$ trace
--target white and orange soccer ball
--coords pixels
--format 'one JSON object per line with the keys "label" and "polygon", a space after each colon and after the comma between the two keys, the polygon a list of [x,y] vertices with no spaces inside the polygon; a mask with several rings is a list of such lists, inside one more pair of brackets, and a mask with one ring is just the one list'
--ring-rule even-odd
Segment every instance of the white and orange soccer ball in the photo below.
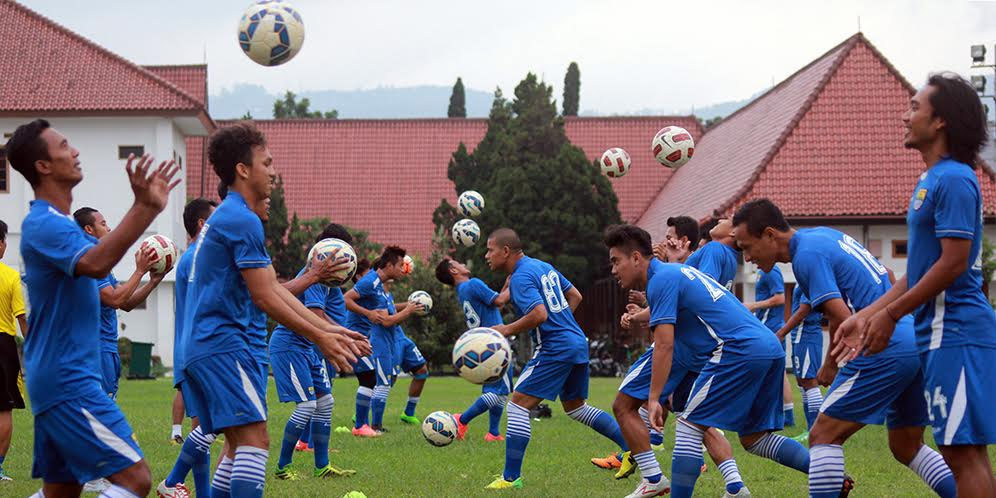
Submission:
{"label": "white and orange soccer ball", "polygon": [[693,156],[694,150],[694,141],[690,133],[683,128],[676,126],[668,126],[657,132],[652,141],[651,149],[656,159],[662,164],[672,169],[676,169],[684,165]]}
{"label": "white and orange soccer ball", "polygon": [[305,33],[303,20],[299,12],[288,2],[276,0],[259,0],[247,8],[240,20],[238,28],[238,42],[244,53],[253,61],[264,66],[274,66],[289,62],[300,50],[304,41]]}
{"label": "white and orange soccer ball", "polygon": [[414,263],[413,259],[409,256],[405,254],[403,261],[401,270],[403,275],[407,276],[411,274],[414,268]]}
{"label": "white and orange soccer ball", "polygon": [[156,257],[152,265],[152,272],[160,274],[170,271],[176,265],[178,252],[176,246],[172,240],[165,236],[160,234],[156,234],[144,239],[140,246],[140,250],[145,251],[151,248],[155,253]]}
{"label": "white and orange soccer ball", "polygon": [[602,173],[609,177],[614,178],[622,177],[629,171],[631,164],[631,160],[629,155],[623,148],[611,148],[603,152],[599,162]]}

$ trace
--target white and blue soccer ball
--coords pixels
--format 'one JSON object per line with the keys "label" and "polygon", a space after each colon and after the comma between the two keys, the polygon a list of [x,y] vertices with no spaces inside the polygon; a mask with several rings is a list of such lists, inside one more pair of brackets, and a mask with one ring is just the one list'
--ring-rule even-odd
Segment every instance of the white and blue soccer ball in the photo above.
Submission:
{"label": "white and blue soccer ball", "polygon": [[346,258],[349,265],[345,268],[334,273],[330,279],[319,282],[329,287],[338,287],[351,280],[356,271],[357,259],[355,252],[351,245],[337,238],[328,238],[320,241],[314,245],[308,253],[307,262],[309,269],[316,258],[321,262],[331,255],[333,250],[338,249],[338,253],[334,256],[338,259]]}
{"label": "white and blue soccer ball", "polygon": [[454,416],[448,412],[442,411],[436,411],[425,417],[421,426],[422,433],[425,439],[431,444],[438,447],[445,446],[453,442],[457,435],[457,422]]}
{"label": "white and blue soccer ball", "polygon": [[245,54],[253,61],[264,66],[275,66],[288,62],[299,52],[304,42],[305,32],[303,20],[299,12],[289,2],[274,0],[259,0],[251,5],[244,13],[239,23],[238,32],[239,45]]}
{"label": "white and blue soccer ball", "polygon": [[460,194],[457,205],[459,211],[463,216],[470,217],[475,217],[479,215],[483,209],[485,205],[484,197],[476,191],[469,190]]}
{"label": "white and blue soccer ball", "polygon": [[676,169],[688,162],[693,155],[694,151],[694,140],[690,133],[684,128],[676,126],[668,126],[658,131],[652,141],[651,148],[656,159],[662,164],[672,169]]}
{"label": "white and blue soccer ball", "polygon": [[452,228],[452,237],[455,243],[467,247],[475,245],[480,240],[480,228],[476,222],[468,218],[464,218],[456,222]]}
{"label": "white and blue soccer ball", "polygon": [[433,301],[430,295],[426,291],[418,290],[410,294],[408,298],[409,302],[415,305],[423,305],[423,311],[416,313],[423,316],[426,315],[430,312],[433,305]]}
{"label": "white and blue soccer ball", "polygon": [[495,330],[487,327],[479,327],[469,330],[461,335],[456,342],[452,354],[452,362],[458,374],[463,378],[474,384],[487,384],[501,379],[506,373],[512,362],[512,350],[510,344],[504,336]]}

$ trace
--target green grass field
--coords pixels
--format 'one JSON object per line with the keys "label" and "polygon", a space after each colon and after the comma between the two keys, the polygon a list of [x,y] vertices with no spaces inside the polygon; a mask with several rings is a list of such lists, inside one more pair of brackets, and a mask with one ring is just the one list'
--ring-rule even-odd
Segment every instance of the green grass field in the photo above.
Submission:
{"label": "green grass field", "polygon": [[[305,477],[299,481],[280,481],[268,477],[265,495],[277,497],[338,497],[351,490],[363,491],[369,498],[409,496],[446,497],[490,496],[482,488],[503,469],[504,443],[485,443],[486,414],[472,422],[467,439],[442,448],[432,447],[423,440],[418,427],[403,425],[398,419],[407,398],[408,379],[402,379],[392,392],[384,421],[391,432],[376,440],[361,440],[345,434],[332,434],[332,464],[358,470],[354,477],[319,480],[311,477],[312,454],[296,453],[295,466]],[[592,456],[603,456],[612,450],[611,443],[593,431],[569,419],[558,405],[552,405],[554,417],[533,422],[532,437],[523,468],[525,488],[511,492],[518,496],[625,496],[637,485],[638,473],[624,481],[614,481],[610,472],[595,468],[588,462]],[[170,380],[144,381],[122,381],[119,401],[140,442],[153,474],[153,487],[169,473],[179,449],[168,442],[172,393]],[[867,427],[846,444],[847,468],[859,483],[851,496],[886,497],[932,496],[932,492],[911,471],[893,460],[888,450],[884,428]],[[755,497],[795,497],[807,495],[807,476],[746,453],[729,433],[742,475]],[[40,481],[30,480],[32,453],[32,423],[28,410],[15,411],[15,437],[4,468],[16,481],[0,484],[0,496],[24,497],[39,489]],[[455,377],[429,378],[417,412],[420,417],[434,410],[462,411],[481,393],[479,388]],[[272,379],[268,395],[271,439],[269,473],[274,470],[284,427],[294,405],[278,403]],[[335,381],[336,406],[333,415],[333,426],[348,425],[352,415],[356,383],[354,377]],[[591,404],[609,410],[620,379],[596,378],[591,381]],[[696,496],[722,496],[723,478],[710,461],[710,470],[698,480]],[[658,453],[665,475],[669,475],[670,451]],[[665,446],[673,440],[673,419],[669,420]],[[784,432],[796,436],[802,429],[799,425]],[[797,403],[796,422],[805,423]],[[214,445],[215,459],[222,445]],[[193,488],[192,477],[186,483]]]}

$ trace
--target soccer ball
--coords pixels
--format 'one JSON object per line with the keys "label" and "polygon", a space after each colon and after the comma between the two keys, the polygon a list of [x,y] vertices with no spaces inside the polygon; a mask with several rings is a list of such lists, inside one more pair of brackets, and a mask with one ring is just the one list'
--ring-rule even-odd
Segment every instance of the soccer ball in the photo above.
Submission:
{"label": "soccer ball", "polygon": [[146,251],[150,248],[155,251],[156,258],[152,265],[151,271],[160,275],[171,270],[177,261],[178,251],[173,241],[164,235],[157,234],[144,239],[140,246],[140,251]]}
{"label": "soccer ball", "polygon": [[455,223],[452,228],[452,235],[453,239],[457,244],[468,247],[472,246],[477,243],[480,237],[480,228],[476,222],[470,219],[464,218]]}
{"label": "soccer ball", "polygon": [[622,177],[629,171],[631,164],[631,160],[629,155],[623,148],[610,148],[603,153],[600,160],[600,164],[602,173],[610,177],[615,178]]}
{"label": "soccer ball", "polygon": [[440,447],[445,446],[453,442],[457,434],[458,429],[456,420],[453,415],[448,412],[442,411],[437,411],[426,416],[421,425],[422,434],[428,442],[434,446]]}
{"label": "soccer ball", "polygon": [[357,258],[353,249],[348,243],[336,238],[328,238],[320,241],[314,245],[308,253],[307,264],[310,268],[316,256],[320,262],[330,255],[332,251],[338,248],[339,250],[335,257],[338,258],[347,258],[349,264],[347,268],[335,272],[329,280],[322,281],[321,283],[327,286],[334,287],[338,287],[349,281],[352,278],[356,271]]}
{"label": "soccer ball", "polygon": [[238,32],[238,41],[244,53],[255,62],[264,66],[276,66],[291,60],[300,50],[303,44],[305,34],[303,20],[299,12],[288,2],[273,0],[260,0],[251,5],[244,13],[239,23]]}
{"label": "soccer ball", "polygon": [[463,216],[470,217],[474,217],[479,215],[485,204],[483,196],[479,193],[472,190],[462,192],[458,199],[458,210]]}
{"label": "soccer ball", "polygon": [[408,300],[411,303],[416,305],[420,304],[424,306],[424,311],[416,313],[422,316],[427,315],[430,311],[433,305],[433,301],[431,297],[426,291],[418,290],[409,295]]}
{"label": "soccer ball", "polygon": [[407,276],[411,274],[413,270],[414,264],[413,260],[409,255],[405,255],[403,260],[402,267],[402,274]]}
{"label": "soccer ball", "polygon": [[457,340],[452,353],[452,362],[459,375],[463,378],[475,384],[486,384],[497,381],[504,376],[511,363],[512,357],[512,350],[506,338],[494,329],[483,327],[479,327],[467,331]]}
{"label": "soccer ball", "polygon": [[652,141],[652,152],[660,163],[672,169],[676,169],[684,165],[693,156],[694,150],[694,141],[690,133],[683,128],[676,126],[668,126],[658,131]]}

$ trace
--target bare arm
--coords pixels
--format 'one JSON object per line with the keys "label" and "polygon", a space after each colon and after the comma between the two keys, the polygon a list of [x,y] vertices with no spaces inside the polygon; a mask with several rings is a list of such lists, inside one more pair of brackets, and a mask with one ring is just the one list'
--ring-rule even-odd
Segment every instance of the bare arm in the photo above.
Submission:
{"label": "bare arm", "polygon": [[765,309],[780,306],[785,304],[785,297],[784,293],[780,293],[774,295],[767,299],[750,303],[745,303],[745,305],[750,311],[754,311],[758,309]]}
{"label": "bare arm", "polygon": [[151,293],[161,282],[165,276],[165,274],[151,274],[151,280],[143,285],[130,296],[128,297],[126,301],[120,308],[125,311],[130,311],[145,301]]}
{"label": "bare arm", "polygon": [[824,317],[826,317],[829,323],[829,331],[831,339],[830,347],[827,348],[827,353],[822,366],[817,376],[817,381],[824,386],[829,386],[835,377],[841,364],[834,360],[834,351],[836,346],[835,333],[839,326],[852,315],[850,309],[844,301],[840,298],[836,298],[825,302],[821,306]]}
{"label": "bare arm", "polygon": [[509,302],[510,298],[510,293],[506,286],[493,300],[492,304],[499,308],[503,308]]}
{"label": "bare arm", "polygon": [[383,326],[388,327],[392,327],[406,320],[420,308],[420,306],[410,305],[406,302],[406,306],[400,311],[392,315],[388,314],[383,319]]}
{"label": "bare arm", "polygon": [[517,320],[509,324],[499,324],[492,327],[493,329],[506,336],[513,336],[517,334],[537,327],[546,321],[548,315],[546,307],[542,304],[538,304],[528,313]]}
{"label": "bare arm", "polygon": [[351,289],[344,294],[344,299],[347,310],[365,317],[373,323],[382,324],[383,322],[383,316],[387,313],[379,313],[375,310],[370,310],[360,305],[356,302],[359,296],[355,289]]}
{"label": "bare arm", "polygon": [[581,302],[583,298],[581,294],[576,287],[572,287],[572,288],[568,290],[565,296],[566,300],[567,300],[572,312],[574,312]]}
{"label": "bare arm", "polygon": [[100,300],[102,305],[116,309],[123,309],[131,296],[138,288],[144,273],[136,270],[127,281],[116,286],[108,285],[100,290]]}
{"label": "bare arm", "polygon": [[21,332],[22,338],[26,339],[29,331],[27,321],[24,314],[21,314],[16,317]]}
{"label": "bare arm", "polygon": [[299,296],[305,292],[309,287],[331,278],[335,273],[348,265],[348,260],[336,258],[339,249],[334,249],[328,256],[320,260],[316,254],[307,270],[299,276],[282,284],[285,289],[295,296]]}
{"label": "bare arm", "polygon": [[812,307],[808,304],[804,303],[799,306],[797,310],[785,323],[782,328],[777,331],[776,335],[780,341],[792,330],[799,326],[812,311]]}
{"label": "bare arm", "polygon": [[674,324],[662,324],[655,327],[653,332],[654,338],[654,350],[652,356],[652,371],[650,389],[648,400],[648,409],[651,426],[661,431],[663,424],[663,409],[659,403],[660,396],[669,377],[672,364],[674,340]]}

